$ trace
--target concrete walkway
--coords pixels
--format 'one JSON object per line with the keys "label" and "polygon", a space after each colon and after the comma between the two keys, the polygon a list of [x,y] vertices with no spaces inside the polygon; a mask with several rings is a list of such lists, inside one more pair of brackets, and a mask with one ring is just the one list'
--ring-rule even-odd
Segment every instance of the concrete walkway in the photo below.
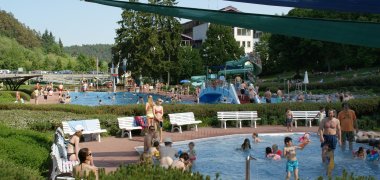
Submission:
{"label": "concrete walkway", "polygon": [[[94,158],[94,162],[96,166],[101,168],[105,168],[107,172],[115,170],[119,165],[124,164],[134,163],[138,162],[139,157],[138,153],[133,149],[137,146],[143,146],[143,136],[135,135],[132,140],[128,139],[127,137],[123,138],[113,137],[103,137],[100,143],[96,141],[79,143],[81,148],[86,147],[91,149],[93,153]],[[254,132],[261,133],[281,133],[286,132],[286,127],[282,126],[258,126],[257,129],[248,127],[244,127],[241,129],[232,127],[226,129],[207,127],[203,128],[199,128],[199,132],[191,131],[185,131],[181,134],[177,132],[172,133],[170,132],[164,132],[162,137],[171,137],[175,143],[177,141],[189,140],[202,138],[219,136],[235,134],[250,134]],[[293,128],[293,132],[317,132],[317,127],[298,127],[297,129]]]}

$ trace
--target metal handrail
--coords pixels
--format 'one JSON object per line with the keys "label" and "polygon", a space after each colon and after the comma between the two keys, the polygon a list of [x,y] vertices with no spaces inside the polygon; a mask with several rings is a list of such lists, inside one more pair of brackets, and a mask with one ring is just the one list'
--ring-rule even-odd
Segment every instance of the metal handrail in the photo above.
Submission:
{"label": "metal handrail", "polygon": [[249,180],[250,180],[250,161],[252,160],[256,160],[256,158],[255,158],[250,155],[248,157],[247,155],[246,162],[246,178],[244,179]]}

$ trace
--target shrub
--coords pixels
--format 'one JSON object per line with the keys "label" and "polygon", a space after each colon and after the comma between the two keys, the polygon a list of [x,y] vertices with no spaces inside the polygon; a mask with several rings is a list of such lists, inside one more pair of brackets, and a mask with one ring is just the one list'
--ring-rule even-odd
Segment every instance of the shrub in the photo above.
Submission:
{"label": "shrub", "polygon": [[0,170],[1,168],[0,174],[0,178],[6,180],[4,179],[14,180],[12,179],[23,180],[40,180],[45,179],[40,175],[38,171],[34,170],[33,170],[29,168],[14,164],[12,161],[13,160],[5,159],[0,159]]}
{"label": "shrub", "polygon": [[146,164],[130,164],[126,166],[121,166],[115,171],[108,174],[105,173],[104,170],[100,170],[99,175],[99,179],[109,180],[128,179],[160,179],[164,180],[169,179],[169,180],[173,179],[190,180],[197,180],[210,179],[210,177],[209,176],[203,177],[204,176],[198,173],[191,174],[190,172],[183,172],[179,170],[175,169],[165,169],[159,166],[154,166]]}
{"label": "shrub", "polygon": [[[50,147],[52,143],[52,137],[51,133],[47,134],[45,133],[41,133],[28,130],[19,130],[10,128],[0,124],[0,160],[7,162],[16,166],[25,168],[29,172],[38,172],[42,175],[47,175],[49,167],[51,161],[49,155]],[[0,162],[1,167],[1,161]]]}

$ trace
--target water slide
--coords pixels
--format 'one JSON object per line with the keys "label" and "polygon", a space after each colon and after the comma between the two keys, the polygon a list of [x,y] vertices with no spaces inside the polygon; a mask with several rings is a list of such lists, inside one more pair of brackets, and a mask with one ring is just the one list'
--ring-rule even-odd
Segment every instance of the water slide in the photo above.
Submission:
{"label": "water slide", "polygon": [[[223,103],[236,104],[240,104],[240,101],[236,92],[235,88],[233,84],[227,85],[225,81],[221,80],[217,80],[216,77],[209,85],[202,88],[199,101],[202,103]],[[251,82],[254,82],[254,77],[262,72],[262,68],[260,59],[258,55],[254,54],[249,54],[251,55],[243,57],[240,59],[226,62],[225,69],[218,72],[218,77],[229,75],[246,75]]]}
{"label": "water slide", "polygon": [[240,74],[241,75],[246,74],[251,81],[254,82],[253,77],[256,76],[262,72],[262,68],[260,59],[258,56],[254,55],[251,55],[243,57],[242,58],[238,60],[228,61],[226,62],[226,66],[225,70],[218,71],[218,75],[236,75]]}
{"label": "water slide", "polygon": [[200,95],[199,101],[202,103],[213,104],[223,103],[230,104],[240,104],[240,101],[236,92],[233,84],[231,84],[229,85],[222,86],[216,87],[206,87],[202,88]]}

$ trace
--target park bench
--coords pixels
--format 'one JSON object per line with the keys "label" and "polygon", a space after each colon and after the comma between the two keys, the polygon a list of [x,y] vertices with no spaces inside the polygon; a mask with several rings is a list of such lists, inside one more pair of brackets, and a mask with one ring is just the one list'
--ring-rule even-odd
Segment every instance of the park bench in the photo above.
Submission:
{"label": "park bench", "polygon": [[69,135],[73,135],[75,132],[74,128],[75,128],[76,125],[82,125],[84,129],[83,133],[81,134],[90,134],[92,138],[92,135],[96,135],[99,143],[100,141],[101,143],[100,134],[101,133],[107,132],[107,130],[105,129],[101,129],[99,120],[97,119],[92,119],[90,120],[85,120],[67,121],[62,121],[63,129],[64,133]]}
{"label": "park bench", "polygon": [[240,128],[242,128],[242,121],[246,120],[251,121],[251,126],[252,128],[254,124],[254,128],[256,128],[256,122],[257,120],[261,120],[261,118],[258,118],[258,116],[257,111],[227,111],[223,112],[217,112],[217,117],[220,122],[221,120],[221,128],[222,128],[226,129],[226,122],[229,121],[237,121],[236,126]]}
{"label": "park bench", "polygon": [[[74,180],[74,178],[72,178],[72,175],[73,167],[80,163],[77,161],[69,161],[67,158],[67,152],[66,148],[65,141],[61,128],[57,128],[55,135],[54,142],[51,148],[51,155],[50,153],[52,160],[52,171],[50,177],[53,180],[57,178],[58,179]],[[61,177],[56,177],[60,175],[66,175]]]}
{"label": "park bench", "polygon": [[[293,115],[293,119],[295,126],[296,129],[297,127],[297,120],[305,120],[305,125],[306,127],[309,122],[309,127],[311,127],[312,121],[316,116],[319,112],[320,111],[292,111]],[[325,116],[325,113],[323,113],[323,116]]]}
{"label": "park bench", "polygon": [[133,117],[120,117],[116,119],[118,119],[118,123],[119,127],[122,131],[121,137],[124,137],[125,133],[127,133],[129,137],[129,139],[132,139],[132,130],[142,130],[142,128],[141,126],[137,126],[135,122],[135,118]]}
{"label": "park bench", "polygon": [[195,131],[198,131],[197,126],[199,123],[203,123],[201,122],[203,121],[195,120],[194,113],[192,112],[186,112],[184,113],[177,113],[169,114],[170,123],[172,126],[171,132],[174,132],[174,129],[178,129],[181,134],[182,132],[182,126],[185,125],[189,125],[187,126],[194,125],[195,127]]}

